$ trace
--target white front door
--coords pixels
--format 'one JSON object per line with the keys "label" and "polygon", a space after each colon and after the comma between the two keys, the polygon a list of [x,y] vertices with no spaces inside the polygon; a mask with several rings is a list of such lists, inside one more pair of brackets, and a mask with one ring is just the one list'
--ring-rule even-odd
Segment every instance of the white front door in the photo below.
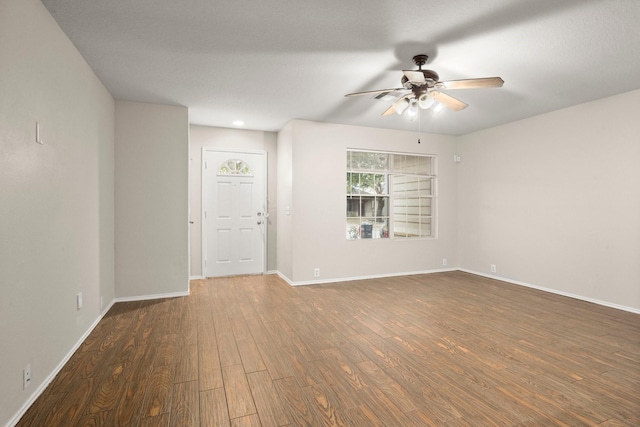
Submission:
{"label": "white front door", "polygon": [[266,240],[267,212],[266,206],[265,183],[266,168],[265,153],[234,152],[203,149],[203,264],[205,277],[213,277],[248,274],[264,273]]}

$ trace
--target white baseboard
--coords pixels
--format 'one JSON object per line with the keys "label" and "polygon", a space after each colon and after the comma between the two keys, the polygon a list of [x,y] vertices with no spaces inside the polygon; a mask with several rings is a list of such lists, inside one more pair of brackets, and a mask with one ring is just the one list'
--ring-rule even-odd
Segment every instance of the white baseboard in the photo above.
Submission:
{"label": "white baseboard", "polygon": [[114,304],[117,301],[113,300],[105,307],[97,318],[83,335],[79,339],[72,348],[65,356],[56,367],[34,391],[21,408],[6,425],[6,427],[14,427],[20,420],[31,406],[46,389],[86,339],[99,323]]}
{"label": "white baseboard", "polygon": [[579,295],[539,286],[524,282],[513,280],[495,275],[492,275],[467,269],[457,268],[449,268],[445,269],[439,269],[422,271],[398,273],[340,278],[304,281],[293,281],[277,270],[276,274],[291,286],[300,286],[341,282],[370,279],[411,275],[420,274],[427,274],[443,272],[460,271],[476,275],[506,282],[517,285],[572,298],[612,308],[630,312],[640,314],[640,309],[635,308],[612,303]]}
{"label": "white baseboard", "polygon": [[188,296],[191,292],[188,290],[186,291],[161,294],[127,297],[116,298],[102,311],[98,317],[51,373],[32,394],[22,407],[9,422],[5,427],[14,427],[30,407],[44,391],[69,360],[114,304],[120,302],[124,302],[139,301]]}
{"label": "white baseboard", "polygon": [[539,286],[524,282],[479,272],[467,269],[459,269],[457,270],[472,274],[497,280],[542,291],[547,292],[580,300],[608,307],[638,314],[640,314],[640,309],[635,308],[612,303],[579,295],[544,287]]}
{"label": "white baseboard", "polygon": [[275,273],[291,286],[301,286],[321,284],[342,282],[391,277],[395,277],[413,275],[456,271],[459,269],[453,268],[448,268],[446,269],[422,270],[423,271],[405,272],[384,274],[348,277],[344,278],[335,278],[318,280],[302,281],[297,281],[295,282],[291,280],[279,271]]}
{"label": "white baseboard", "polygon": [[[269,271],[264,274],[276,274],[291,286],[301,286],[381,278],[456,271],[460,271],[542,291],[577,299],[620,310],[640,314],[640,309],[625,306],[574,294],[543,287],[494,275],[487,274],[467,269],[449,268],[447,269],[440,269],[409,272],[339,278],[294,282],[279,271]],[[189,295],[189,290],[182,292],[178,292],[140,296],[115,298],[100,314],[97,318],[50,374],[32,394],[19,411],[9,421],[6,427],[14,427],[30,407],[44,391],[66,364],[115,303],[181,297]]]}
{"label": "white baseboard", "polygon": [[[191,276],[190,275],[189,280],[202,280],[207,278],[201,275],[197,275],[195,276]],[[263,273],[261,274],[269,275],[279,273],[275,270],[270,270]],[[260,274],[259,272],[258,274]]]}
{"label": "white baseboard", "polygon": [[168,298],[173,298],[180,297],[189,296],[190,292],[189,290],[185,291],[175,292],[169,293],[138,296],[116,298],[114,301],[117,302],[123,302],[142,301],[159,299]]}

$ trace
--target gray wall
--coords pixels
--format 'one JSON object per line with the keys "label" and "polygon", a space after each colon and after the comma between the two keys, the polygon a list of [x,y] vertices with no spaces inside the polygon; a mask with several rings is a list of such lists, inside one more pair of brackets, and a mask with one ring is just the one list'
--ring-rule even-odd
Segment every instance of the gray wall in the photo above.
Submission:
{"label": "gray wall", "polygon": [[184,107],[179,107],[121,101],[115,101],[115,259],[116,297],[120,299],[135,299],[185,294],[188,290],[188,110]]}
{"label": "gray wall", "polygon": [[[417,143],[418,136],[416,132],[387,130],[295,120],[288,125],[279,139],[279,204],[278,215],[280,219],[278,233],[284,239],[278,243],[278,271],[292,283],[301,284],[318,281],[313,275],[314,268],[320,268],[320,281],[423,272],[443,269],[443,259],[447,259],[450,266],[456,266],[457,218],[456,202],[457,178],[456,165],[453,161],[456,145],[456,137],[430,134],[420,134],[421,144]],[[437,155],[437,204],[438,238],[408,239],[346,240],[346,202],[345,198],[346,152],[348,148],[430,154]],[[291,207],[291,216],[285,214],[286,205]]]}
{"label": "gray wall", "polygon": [[634,91],[505,125],[458,138],[458,147],[462,160],[459,166],[459,238],[460,268],[491,275],[490,264],[497,265],[495,276],[610,305],[640,310],[640,129],[640,91]]}
{"label": "gray wall", "polygon": [[293,124],[290,122],[279,132],[277,141],[278,153],[277,187],[278,189],[277,198],[277,242],[276,246],[277,254],[277,269],[278,273],[286,278],[292,278],[292,268],[294,260],[293,248],[292,219],[291,212],[295,209],[292,197],[292,189],[293,163],[292,159],[293,141]]}
{"label": "gray wall", "polygon": [[[70,353],[114,298],[114,101],[39,0],[1,0],[0,5],[0,342],[0,426],[9,423],[46,383],[47,379]],[[22,371],[26,364],[31,364],[32,384],[23,391]],[[35,143],[36,121],[40,122],[42,145]],[[77,311],[75,295],[83,292],[84,307]],[[99,306],[103,296],[104,307]]]}

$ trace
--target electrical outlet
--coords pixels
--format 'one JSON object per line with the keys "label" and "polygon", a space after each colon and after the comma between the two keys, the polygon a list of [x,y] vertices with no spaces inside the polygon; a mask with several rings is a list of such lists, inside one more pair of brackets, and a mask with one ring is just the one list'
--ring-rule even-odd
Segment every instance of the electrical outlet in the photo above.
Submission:
{"label": "electrical outlet", "polygon": [[76,295],[77,309],[79,310],[83,308],[83,296],[82,292],[80,292]]}
{"label": "electrical outlet", "polygon": [[320,276],[320,269],[318,268],[314,268],[314,273],[313,273],[315,278],[321,277]]}
{"label": "electrical outlet", "polygon": [[496,273],[496,266],[495,264],[491,264],[490,269],[491,273]]}
{"label": "electrical outlet", "polygon": [[448,261],[445,257],[442,261],[442,265],[445,266],[449,265],[448,264]]}
{"label": "electrical outlet", "polygon": [[23,389],[25,389],[30,385],[31,381],[31,371],[30,364],[27,364],[23,370]]}

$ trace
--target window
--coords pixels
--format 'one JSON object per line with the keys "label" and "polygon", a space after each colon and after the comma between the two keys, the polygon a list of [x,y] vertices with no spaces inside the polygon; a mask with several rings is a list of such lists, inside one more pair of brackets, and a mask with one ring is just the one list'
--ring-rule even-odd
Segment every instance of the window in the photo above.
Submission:
{"label": "window", "polygon": [[249,167],[244,161],[236,159],[230,159],[222,164],[218,171],[217,175],[222,176],[232,176],[237,175],[252,176],[252,172]]}
{"label": "window", "polygon": [[433,207],[435,175],[434,170],[435,156],[355,150],[347,150],[346,203],[346,238],[350,240],[370,238],[409,238],[433,236]]}

